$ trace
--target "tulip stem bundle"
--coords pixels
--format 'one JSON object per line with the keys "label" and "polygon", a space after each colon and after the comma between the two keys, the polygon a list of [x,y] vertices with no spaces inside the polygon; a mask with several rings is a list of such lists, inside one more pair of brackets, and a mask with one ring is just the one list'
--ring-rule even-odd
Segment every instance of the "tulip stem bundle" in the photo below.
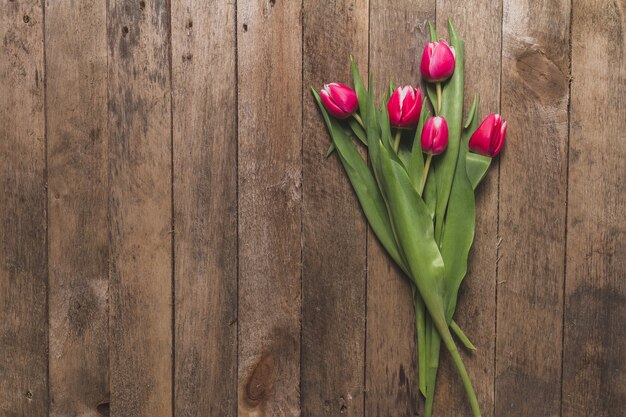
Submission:
{"label": "tulip stem bundle", "polygon": [[[491,114],[478,127],[478,100],[476,96],[463,124],[463,70],[464,44],[449,21],[450,44],[439,39],[434,28],[430,25],[431,41],[426,47],[420,65],[422,77],[427,83],[427,98],[423,98],[420,90],[409,85],[390,89],[386,106],[376,107],[372,78],[366,88],[352,59],[354,89],[339,83],[326,84],[320,92],[312,90],[332,139],[328,154],[336,151],[372,230],[390,257],[410,280],[413,297],[418,350],[419,389],[425,398],[425,417],[432,417],[437,373],[442,342],[454,362],[466,392],[474,417],[480,417],[478,401],[452,334],[456,336],[467,349],[475,350],[474,346],[453,319],[456,308],[458,291],[467,271],[467,262],[475,231],[475,205],[474,192],[504,142],[507,126],[500,116]],[[403,131],[414,131],[413,143],[399,147]],[[368,160],[363,159],[353,138],[367,148]],[[430,118],[429,102],[436,105]]]}

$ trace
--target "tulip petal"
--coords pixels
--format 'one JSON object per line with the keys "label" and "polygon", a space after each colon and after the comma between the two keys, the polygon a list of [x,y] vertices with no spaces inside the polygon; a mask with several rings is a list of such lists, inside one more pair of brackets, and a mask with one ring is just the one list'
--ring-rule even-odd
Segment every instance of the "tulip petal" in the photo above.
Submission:
{"label": "tulip petal", "polygon": [[392,126],[399,126],[401,122],[402,114],[402,108],[401,95],[400,91],[401,87],[398,87],[391,96],[388,102],[387,107],[390,122]]}
{"label": "tulip petal", "polygon": [[325,85],[325,88],[320,91],[320,97],[323,104],[326,109],[330,114],[336,118],[340,119],[344,119],[349,115],[335,103]]}

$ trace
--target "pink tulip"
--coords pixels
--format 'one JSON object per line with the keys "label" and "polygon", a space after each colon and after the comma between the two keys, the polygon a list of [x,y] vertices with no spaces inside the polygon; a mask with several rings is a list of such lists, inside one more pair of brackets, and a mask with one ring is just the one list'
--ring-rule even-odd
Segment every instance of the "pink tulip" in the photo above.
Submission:
{"label": "pink tulip", "polygon": [[428,154],[435,155],[441,154],[446,148],[448,141],[448,127],[445,118],[438,116],[429,118],[424,126],[421,137],[421,141],[422,151]]}
{"label": "pink tulip", "polygon": [[402,128],[415,128],[418,123],[422,106],[422,98],[420,90],[409,85],[398,87],[393,93],[388,102],[387,107],[390,123],[393,127]]}
{"label": "pink tulip", "polygon": [[358,100],[355,91],[343,84],[337,83],[330,83],[324,85],[323,89],[320,92],[321,101],[328,112],[337,119],[345,119],[354,113],[358,107]]}
{"label": "pink tulip", "polygon": [[504,143],[507,129],[507,122],[498,114],[489,114],[483,121],[470,139],[469,143],[469,147],[471,151],[493,158],[498,155]]}
{"label": "pink tulip", "polygon": [[438,42],[431,42],[426,45],[421,59],[420,68],[423,79],[432,83],[445,81],[453,74],[455,65],[455,55],[454,50],[445,40],[441,40]]}

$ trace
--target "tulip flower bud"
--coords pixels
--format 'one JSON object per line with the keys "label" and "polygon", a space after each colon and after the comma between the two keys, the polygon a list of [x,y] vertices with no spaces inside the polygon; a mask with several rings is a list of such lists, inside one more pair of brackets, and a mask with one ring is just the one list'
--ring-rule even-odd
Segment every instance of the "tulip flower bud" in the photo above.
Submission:
{"label": "tulip flower bud", "polygon": [[438,116],[428,119],[423,128],[421,138],[422,151],[428,154],[435,155],[441,154],[446,148],[448,141],[448,127],[445,118]]}
{"label": "tulip flower bud", "polygon": [[469,143],[469,147],[471,151],[480,154],[491,157],[492,158],[498,155],[504,143],[507,129],[507,122],[503,120],[499,114],[489,114],[483,121],[471,137]]}
{"label": "tulip flower bud", "polygon": [[393,93],[388,101],[387,108],[391,126],[398,128],[415,128],[418,123],[422,106],[422,98],[420,90],[409,85],[398,87]]}
{"label": "tulip flower bud", "polygon": [[329,84],[325,84],[323,89],[320,92],[320,98],[326,109],[333,117],[340,119],[344,119],[348,117],[358,109],[358,100],[355,91],[343,84],[337,83],[331,83]]}
{"label": "tulip flower bud", "polygon": [[453,75],[455,64],[455,55],[454,50],[445,40],[441,40],[438,42],[431,42],[426,45],[421,59],[420,68],[423,79],[432,83],[445,81]]}

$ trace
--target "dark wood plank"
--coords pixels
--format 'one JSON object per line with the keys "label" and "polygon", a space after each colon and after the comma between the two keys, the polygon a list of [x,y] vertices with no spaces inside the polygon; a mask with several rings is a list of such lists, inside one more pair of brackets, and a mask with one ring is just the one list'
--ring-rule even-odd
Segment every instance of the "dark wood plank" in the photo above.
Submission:
{"label": "dark wood plank", "polygon": [[175,416],[234,416],[236,412],[237,327],[237,201],[236,188],[237,162],[235,80],[235,3],[175,0],[172,4],[172,38],[174,155],[175,291]]}
{"label": "dark wood plank", "polygon": [[626,252],[624,244],[626,233],[626,222],[624,218],[626,173],[626,100],[624,94],[626,87],[626,67],[624,59],[624,11],[619,2],[597,1],[573,2],[572,35],[572,70],[569,169],[567,256],[562,417],[590,416],[607,417],[623,415],[626,405]]}
{"label": "dark wood plank", "polygon": [[[395,267],[371,231],[368,236],[367,316],[366,415],[372,417],[394,416],[411,417],[417,415],[421,402],[418,385],[417,358],[414,311],[411,290],[408,279]],[[435,0],[414,1],[406,0],[371,0],[370,13],[370,69],[376,77],[377,94],[380,99],[388,87],[389,79],[398,84],[416,84],[419,80],[419,65],[416,57],[420,56],[428,37],[427,20],[435,21]]]}
{"label": "dark wood plank", "polygon": [[237,3],[238,61],[238,124],[239,279],[238,408],[240,417],[288,415],[300,415],[300,343],[301,259],[300,233],[301,227],[301,171],[302,83],[301,2],[241,0]]}
{"label": "dark wood plank", "polygon": [[336,81],[352,85],[348,58],[352,52],[365,74],[367,70],[368,26],[368,0],[340,1],[331,5],[315,0],[306,0],[303,5],[304,75],[302,92],[304,101],[303,158],[303,226],[302,249],[303,262],[302,283],[302,414],[306,416],[363,416],[365,334],[366,254],[366,225],[349,182],[337,157],[325,158],[330,139],[310,89],[310,85],[318,89],[326,82]]}
{"label": "dark wood plank", "polygon": [[50,357],[50,416],[97,416],[97,406],[108,396],[108,275],[109,271],[108,192],[107,78],[106,3],[76,7],[69,2],[50,2],[46,9],[46,36],[48,172]]}
{"label": "dark wood plank", "polygon": [[517,1],[505,0],[504,5],[502,66],[502,111],[509,123],[507,144],[500,160],[499,232],[502,240],[498,268],[496,368],[496,416],[556,416],[560,415],[563,295],[565,228],[569,82],[569,35],[570,1]]}
{"label": "dark wood plank", "polygon": [[[469,257],[468,272],[460,291],[455,319],[469,336],[477,348],[476,352],[470,353],[458,344],[478,397],[482,415],[486,417],[493,416],[494,408],[494,362],[495,340],[497,232],[498,165],[496,160],[476,194],[477,217],[475,242]],[[451,19],[465,43],[465,108],[468,112],[475,93],[480,93],[480,117],[500,110],[501,43],[502,13],[501,2],[474,0],[464,3],[462,8],[453,0],[438,0],[437,5],[437,27],[441,36],[447,34],[447,18]],[[469,415],[470,407],[457,371],[449,355],[442,349],[434,411],[443,416],[458,416]]]}
{"label": "dark wood plank", "polygon": [[0,232],[0,328],[0,414],[9,417],[43,417],[48,415],[48,363],[47,282],[45,154],[43,11],[40,2],[9,2],[3,4],[0,12],[0,116]]}
{"label": "dark wood plank", "polygon": [[110,311],[111,412],[115,417],[172,416],[172,277],[171,122],[169,56],[169,4],[166,0],[130,3],[120,0],[110,0],[108,5],[109,89],[109,126],[111,253]]}

